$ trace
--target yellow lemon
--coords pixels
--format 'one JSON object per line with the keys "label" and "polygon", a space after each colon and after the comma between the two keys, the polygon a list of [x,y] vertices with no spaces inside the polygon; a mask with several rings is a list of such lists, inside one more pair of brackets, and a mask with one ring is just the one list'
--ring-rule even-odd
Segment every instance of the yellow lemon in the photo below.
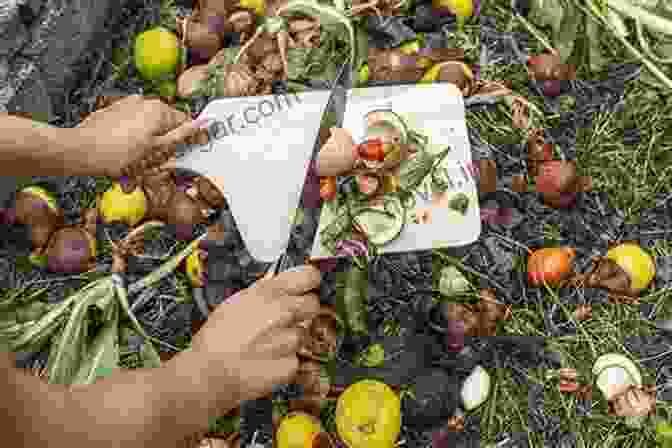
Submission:
{"label": "yellow lemon", "polygon": [[276,435],[277,444],[278,448],[312,448],[315,438],[321,433],[322,429],[320,421],[314,417],[304,412],[291,412],[284,417],[279,426]]}
{"label": "yellow lemon", "polygon": [[401,430],[401,403],[399,397],[389,386],[382,382],[374,380],[362,380],[348,387],[339,397],[336,410],[336,423],[338,434],[349,448],[392,448],[395,444]]}
{"label": "yellow lemon", "polygon": [[[436,64],[426,71],[420,81],[422,83],[427,83],[436,82],[439,76],[441,69],[445,66],[449,64],[454,64],[456,61],[447,61],[437,64]],[[465,64],[462,64],[463,71],[468,78],[473,79],[474,77],[473,73],[469,67]]]}
{"label": "yellow lemon", "polygon": [[147,199],[143,191],[140,187],[136,187],[135,190],[128,194],[123,191],[119,183],[115,182],[102,196],[99,210],[101,214],[103,221],[107,223],[118,222],[125,223],[132,227],[139,223],[144,217],[147,211]]}
{"label": "yellow lemon", "polygon": [[265,12],[265,0],[240,0],[240,7],[247,9],[253,10],[256,14],[260,16],[264,16]]}
{"label": "yellow lemon", "polygon": [[161,27],[157,27],[143,32],[136,37],[134,49],[134,60],[136,67],[143,78],[149,81],[156,81],[165,78],[175,78],[176,69],[180,59],[180,44],[178,38],[173,32]]}
{"label": "yellow lemon", "polygon": [[192,284],[196,287],[203,287],[203,279],[204,269],[203,264],[201,258],[202,249],[197,249],[190,254],[187,258],[186,263],[186,268],[187,274]]}
{"label": "yellow lemon", "polygon": [[622,268],[628,275],[631,281],[631,287],[635,293],[646,289],[655,276],[656,270],[654,261],[651,256],[647,253],[638,245],[631,243],[625,243],[611,249],[607,253],[606,258],[612,260]]}

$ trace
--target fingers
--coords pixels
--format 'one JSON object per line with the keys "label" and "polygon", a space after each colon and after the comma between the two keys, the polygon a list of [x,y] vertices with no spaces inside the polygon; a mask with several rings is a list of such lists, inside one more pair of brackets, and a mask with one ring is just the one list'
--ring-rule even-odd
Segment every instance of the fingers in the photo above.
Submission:
{"label": "fingers", "polygon": [[166,120],[172,127],[163,134],[155,137],[155,145],[161,147],[172,147],[180,143],[184,143],[193,138],[198,134],[204,131],[199,127],[203,125],[203,122],[198,120],[182,119],[178,115],[168,116],[171,113],[166,112],[167,116]]}
{"label": "fingers", "polygon": [[299,367],[299,361],[295,353],[294,353],[287,357],[273,362],[273,366],[278,369],[279,375],[277,375],[278,380],[278,384],[288,384],[293,382],[297,374]]}
{"label": "fingers", "polygon": [[152,100],[147,100],[147,105],[149,109],[150,107],[152,112],[160,116],[160,124],[155,131],[155,136],[161,136],[166,134],[185,123],[188,122],[190,117],[185,113],[170,106],[157,99]]}
{"label": "fingers", "polygon": [[296,354],[303,342],[303,336],[304,330],[295,326],[294,328],[288,328],[274,332],[272,335],[267,335],[268,342],[264,345],[268,348],[263,353],[269,353],[275,359],[285,358]]}
{"label": "fingers", "polygon": [[311,320],[319,313],[320,307],[319,299],[317,294],[312,293],[297,297],[293,296],[285,296],[279,300],[268,303],[265,309],[270,317],[267,331],[273,331],[295,327],[302,322]]}
{"label": "fingers", "polygon": [[309,265],[303,265],[284,272],[273,278],[264,280],[260,287],[269,288],[271,293],[278,296],[285,296],[283,295],[295,296],[302,295],[312,290],[319,288],[321,281],[321,272],[315,266]]}

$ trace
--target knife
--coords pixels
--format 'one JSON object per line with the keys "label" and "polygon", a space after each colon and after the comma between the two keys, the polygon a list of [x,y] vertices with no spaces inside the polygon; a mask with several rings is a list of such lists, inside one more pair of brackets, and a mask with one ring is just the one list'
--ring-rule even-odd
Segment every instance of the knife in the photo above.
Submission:
{"label": "knife", "polygon": [[[272,398],[268,397],[258,399],[245,402],[241,404],[240,415],[240,424],[241,446],[248,448],[262,448],[273,447],[273,424],[272,420],[273,408]],[[331,87],[331,92],[322,116],[320,127],[314,146],[310,164],[308,170],[315,166],[317,156],[324,142],[319,136],[325,135],[324,131],[333,126],[342,127],[344,113],[346,90],[343,86],[339,85],[344,75],[349,72],[350,63],[346,62],[341,67]],[[297,226],[298,215],[294,220],[284,252],[280,256],[270,267],[267,271],[266,277],[272,277],[292,267],[292,261],[288,251],[293,229]],[[309,229],[307,239],[310,243],[305,247],[309,254],[312,248],[312,242],[319,226],[316,222],[313,229]],[[336,112],[336,123],[329,123],[328,117],[331,110]],[[310,171],[305,175],[304,190],[310,181]],[[321,207],[317,207],[314,213],[320,213]]]}

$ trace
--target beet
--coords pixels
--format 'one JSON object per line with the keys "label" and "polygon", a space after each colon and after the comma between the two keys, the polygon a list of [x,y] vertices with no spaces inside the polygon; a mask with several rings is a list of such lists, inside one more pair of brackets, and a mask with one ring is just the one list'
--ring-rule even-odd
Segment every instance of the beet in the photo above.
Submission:
{"label": "beet", "polygon": [[450,375],[441,369],[430,369],[416,378],[411,389],[412,394],[405,395],[402,401],[402,409],[403,423],[418,429],[427,429],[444,423],[456,410],[460,402],[460,386],[458,378]]}

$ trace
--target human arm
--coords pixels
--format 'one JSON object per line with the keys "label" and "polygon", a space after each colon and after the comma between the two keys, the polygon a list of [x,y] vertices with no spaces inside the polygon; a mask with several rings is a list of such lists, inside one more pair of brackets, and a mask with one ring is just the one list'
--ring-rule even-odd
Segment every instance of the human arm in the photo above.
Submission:
{"label": "human arm", "polygon": [[37,446],[41,443],[56,447],[84,446],[88,447],[161,448],[193,448],[198,441],[193,435],[205,433],[210,418],[224,415],[243,400],[258,398],[271,392],[273,386],[291,381],[298,367],[296,352],[300,343],[300,332],[296,324],[311,319],[319,310],[319,300],[310,291],[319,286],[320,274],[313,267],[299,271],[287,272],[272,279],[263,280],[231,297],[213,312],[206,323],[193,338],[191,350],[182,352],[159,368],[118,372],[91,385],[69,389],[56,385],[49,385],[14,368],[5,353],[0,362],[0,395],[3,399],[0,415],[0,424],[9,446]]}
{"label": "human arm", "polygon": [[84,175],[117,177],[126,166],[165,146],[173,147],[180,142],[184,142],[197,133],[202,122],[191,121],[187,115],[157,100],[149,100],[137,95],[133,95],[91,114],[75,128],[61,128],[6,114],[0,115],[0,176],[70,176]]}

